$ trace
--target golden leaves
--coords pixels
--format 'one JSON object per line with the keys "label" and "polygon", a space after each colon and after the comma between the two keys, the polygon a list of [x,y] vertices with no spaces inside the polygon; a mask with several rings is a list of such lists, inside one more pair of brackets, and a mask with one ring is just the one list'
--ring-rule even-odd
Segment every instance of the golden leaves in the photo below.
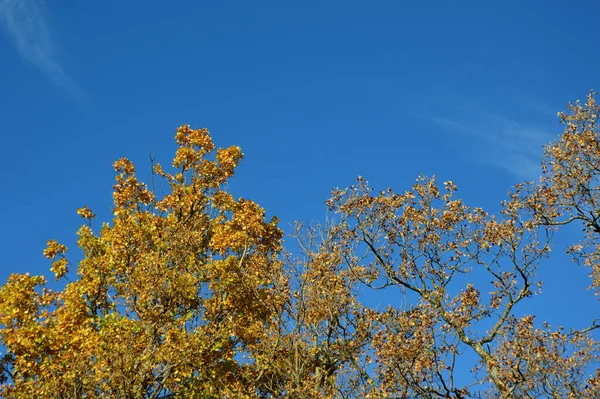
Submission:
{"label": "golden leaves", "polygon": [[191,129],[189,125],[183,125],[176,130],[175,140],[180,147],[196,147],[199,153],[211,153],[215,148],[209,133],[207,129]]}
{"label": "golden leaves", "polygon": [[216,159],[223,171],[224,177],[229,177],[233,176],[234,170],[242,159],[243,155],[240,148],[236,146],[233,146],[227,149],[218,149],[216,155]]}
{"label": "golden leaves", "polygon": [[552,226],[559,226],[580,221],[584,227],[584,234],[580,243],[575,244],[576,251],[570,251],[576,260],[592,268],[592,286],[600,291],[600,225],[598,221],[600,217],[600,193],[598,189],[600,182],[600,132],[598,128],[598,120],[600,108],[595,99],[597,93],[590,91],[584,104],[579,101],[567,105],[567,111],[558,114],[565,127],[563,134],[555,141],[546,146],[541,180],[532,193],[529,203],[541,223]]}
{"label": "golden leaves", "polygon": [[[134,164],[125,157],[115,162],[114,218],[96,231],[90,223],[96,215],[86,206],[76,212],[87,221],[78,232],[82,257],[73,280],[56,293],[46,289],[44,277],[14,274],[0,290],[0,336],[8,354],[0,363],[0,370],[13,373],[0,388],[6,397],[189,397],[260,398],[271,397],[333,398],[346,397],[545,397],[596,397],[599,377],[586,372],[600,360],[597,343],[585,331],[565,333],[562,329],[538,328],[532,315],[516,318],[514,308],[542,285],[535,277],[539,262],[549,253],[550,234],[543,225],[584,220],[586,240],[568,250],[593,268],[595,285],[600,281],[600,224],[598,176],[597,106],[592,95],[585,106],[577,103],[561,116],[566,126],[564,136],[547,148],[542,184],[517,184],[495,216],[457,199],[457,187],[451,180],[438,187],[435,178],[420,176],[410,190],[398,194],[391,189],[375,192],[362,177],[350,188],[334,190],[327,206],[336,213],[335,221],[323,227],[297,227],[298,257],[281,253],[282,234],[276,218],[266,220],[266,211],[253,201],[229,195],[226,184],[244,155],[237,146],[216,150],[208,131],[184,125],[176,130],[177,147],[171,172],[155,163],[151,189],[136,176]],[[67,247],[51,239],[44,252],[57,279],[68,274]],[[480,365],[471,385],[455,386],[458,357],[468,352]],[[388,293],[391,306],[384,308],[360,299],[372,289]]]}
{"label": "golden leaves", "polygon": [[47,247],[44,251],[43,253],[46,258],[54,260],[56,256],[63,255],[67,252],[67,247],[62,244],[60,244],[55,240],[51,240],[47,242]]}
{"label": "golden leaves", "polygon": [[68,261],[64,257],[53,262],[52,263],[51,271],[55,274],[55,277],[57,280],[62,277],[69,271],[68,266]]}
{"label": "golden leaves", "polygon": [[212,247],[218,252],[222,254],[229,250],[240,251],[244,252],[249,247],[255,245],[265,246],[269,250],[277,250],[281,233],[273,222],[267,223],[264,221],[265,211],[255,203],[241,198],[234,202],[232,198],[220,193],[217,198],[217,204],[223,209],[231,210],[232,214],[231,219],[215,219],[214,233],[211,242]]}
{"label": "golden leaves", "polygon": [[86,219],[90,220],[96,217],[96,213],[95,215],[87,206],[85,206],[82,208],[77,209],[77,214],[83,218]]}
{"label": "golden leaves", "polygon": [[179,147],[176,152],[176,155],[173,161],[173,167],[180,168],[187,170],[195,166],[197,168],[202,162],[204,156],[210,153],[214,150],[214,145],[207,129],[192,129],[187,125],[183,125],[177,129],[175,139]]}
{"label": "golden leaves", "polygon": [[[517,185],[497,216],[490,215],[480,208],[471,208],[454,196],[458,188],[451,182],[446,182],[443,195],[433,179],[420,176],[409,192],[397,194],[390,189],[375,195],[362,178],[357,185],[345,190],[336,190],[328,204],[342,218],[339,246],[349,250],[344,259],[348,268],[356,274],[365,274],[365,269],[375,271],[376,279],[368,282],[367,286],[379,289],[396,286],[401,294],[417,297],[417,304],[409,305],[409,311],[388,310],[377,318],[378,331],[374,343],[381,367],[378,373],[382,388],[392,395],[405,395],[409,392],[418,397],[434,394],[444,398],[455,391],[466,392],[466,387],[448,387],[452,379],[454,357],[460,352],[468,350],[477,355],[498,390],[505,395],[508,391],[493,357],[485,352],[484,345],[497,340],[515,305],[532,294],[535,272],[540,261],[549,251],[547,235],[540,241],[540,225],[534,220],[523,196],[524,188]],[[496,290],[484,295],[472,284],[461,287],[462,276],[472,272],[489,277]],[[422,381],[429,381],[426,388]]]}
{"label": "golden leaves", "polygon": [[[48,259],[53,260],[51,270],[55,275],[56,280],[57,280],[64,276],[69,271],[68,267],[69,263],[65,256],[66,251],[67,253],[67,247],[64,245],[59,243],[55,240],[51,240],[47,242],[47,248],[43,252],[44,256]],[[55,259],[58,255],[59,259]]]}
{"label": "golden leaves", "polygon": [[130,175],[134,173],[135,173],[135,168],[132,162],[126,158],[122,158],[113,163],[113,167],[115,170],[117,172],[124,175]]}
{"label": "golden leaves", "polygon": [[[284,301],[273,285],[279,278],[281,265],[277,258],[282,234],[275,219],[266,222],[264,210],[252,201],[232,198],[223,187],[242,157],[241,150],[235,146],[213,152],[214,146],[207,129],[193,130],[186,125],[177,130],[176,139],[179,145],[174,163],[180,170],[172,175],[156,164],[154,174],[167,183],[167,192],[159,200],[148,187],[136,177],[134,164],[124,157],[113,164],[117,174],[113,192],[115,216],[111,224],[104,223],[98,232],[93,231],[89,223],[79,229],[78,244],[83,253],[75,279],[57,293],[41,292],[45,279],[14,274],[0,293],[0,319],[2,342],[13,357],[6,364],[17,372],[2,389],[13,397],[27,397],[32,391],[47,397],[64,397],[67,392],[76,392],[79,397],[139,397],[176,392],[202,394],[211,390],[214,394],[242,397],[254,389],[247,386],[253,367],[237,363],[238,354],[251,348],[272,321],[274,311]],[[53,261],[51,269],[58,279],[67,273],[70,265],[66,257],[67,247],[51,239],[43,254]],[[87,206],[76,211],[89,222],[95,215]]]}

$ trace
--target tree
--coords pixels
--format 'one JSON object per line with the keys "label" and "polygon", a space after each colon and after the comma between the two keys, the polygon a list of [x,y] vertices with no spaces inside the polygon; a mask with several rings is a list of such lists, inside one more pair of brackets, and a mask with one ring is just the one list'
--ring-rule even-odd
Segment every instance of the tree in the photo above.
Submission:
{"label": "tree", "polygon": [[[252,201],[234,198],[223,189],[242,157],[239,147],[215,150],[208,131],[181,126],[177,131],[176,138],[179,147],[172,165],[179,170],[174,174],[166,173],[159,163],[154,168],[154,174],[168,185],[168,193],[159,198],[136,178],[134,165],[124,158],[114,164],[117,175],[114,190],[114,217],[111,224],[102,224],[97,234],[92,229],[93,213],[86,206],[77,212],[89,222],[80,228],[78,244],[83,253],[75,280],[66,284],[63,291],[53,292],[44,288],[45,278],[28,274],[12,275],[0,291],[0,311],[1,337],[8,354],[3,359],[4,383],[1,396],[9,398],[86,398],[103,397],[126,398],[159,398],[176,392],[190,398],[207,394],[223,397],[252,396],[253,367],[240,358],[252,352],[281,301],[273,287],[281,275],[281,264],[277,259],[282,235],[276,220],[264,221],[264,210]],[[66,278],[70,264],[65,255],[67,247],[50,240],[44,254],[53,261],[52,270],[58,279]]]}
{"label": "tree", "polygon": [[[115,162],[114,219],[95,230],[94,214],[86,207],[77,210],[87,223],[79,229],[79,245],[83,255],[73,274],[65,246],[52,239],[44,252],[65,289],[50,291],[43,276],[15,273],[0,289],[0,338],[7,351],[0,364],[2,396],[9,398],[315,398],[420,398],[435,399],[496,398],[600,398],[600,348],[593,334],[600,325],[594,321],[581,331],[552,326],[519,310],[519,305],[542,291],[539,276],[550,253],[553,235],[564,225],[583,223],[583,239],[568,250],[591,269],[592,287],[600,290],[600,133],[597,126],[598,109],[592,92],[584,106],[577,102],[559,116],[567,128],[557,141],[547,145],[540,182],[516,184],[496,215],[460,200],[456,184],[421,176],[408,192],[374,191],[362,177],[355,186],[335,190],[326,204],[334,216],[323,225],[297,225],[285,251],[277,219],[266,222],[264,210],[252,201],[233,198],[224,188],[243,155],[238,147],[216,150],[207,131],[183,126],[176,133],[178,147],[173,164],[178,172],[166,173],[159,163],[154,168],[151,189],[137,180],[133,164],[125,159]],[[167,184],[167,193],[157,197],[154,178]],[[390,306],[377,305],[383,292]]]}
{"label": "tree", "polygon": [[564,133],[555,141],[546,146],[545,157],[542,165],[543,173],[535,193],[531,196],[530,203],[543,223],[550,226],[561,226],[579,222],[583,225],[584,235],[582,242],[574,244],[570,250],[576,259],[592,269],[592,287],[600,290],[600,132],[598,124],[600,108],[595,99],[595,92],[591,91],[584,105],[578,101],[568,105],[567,112],[558,113],[562,123],[566,125]]}
{"label": "tree", "polygon": [[361,304],[358,297],[358,280],[349,270],[344,268],[343,254],[336,241],[341,227],[334,224],[307,226],[299,223],[295,227],[293,236],[298,246],[297,254],[285,253],[284,262],[287,278],[286,293],[280,296],[287,299],[265,340],[261,343],[259,363],[262,368],[262,377],[259,381],[261,389],[266,397],[304,399],[331,397],[362,397],[374,387],[367,370],[370,359],[368,355],[369,343],[372,337],[373,313]]}
{"label": "tree", "polygon": [[[337,190],[329,202],[330,208],[341,216],[341,229],[338,246],[344,248],[346,267],[359,275],[366,286],[378,290],[396,288],[400,305],[377,312],[372,348],[377,358],[376,374],[380,397],[421,398],[455,398],[480,397],[491,398],[594,397],[599,391],[597,378],[589,377],[588,370],[599,361],[597,344],[586,332],[564,332],[560,329],[552,330],[546,325],[536,329],[533,315],[517,316],[514,310],[516,305],[540,291],[542,283],[536,280],[536,271],[549,252],[549,228],[539,223],[524,197],[523,186],[517,186],[498,216],[490,215],[479,208],[471,208],[455,197],[457,187],[451,182],[446,182],[442,192],[433,179],[420,177],[410,191],[400,195],[388,190],[375,195],[364,180],[346,190]],[[465,362],[460,358],[470,355],[477,359],[475,367],[477,372],[469,384],[457,385],[457,376],[465,379]],[[484,279],[492,283],[475,287],[472,282]]]}

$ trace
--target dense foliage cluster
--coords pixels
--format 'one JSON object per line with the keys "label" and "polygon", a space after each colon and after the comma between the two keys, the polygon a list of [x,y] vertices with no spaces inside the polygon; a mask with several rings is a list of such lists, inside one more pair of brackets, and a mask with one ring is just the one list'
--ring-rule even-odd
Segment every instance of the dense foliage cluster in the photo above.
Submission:
{"label": "dense foliage cluster", "polygon": [[[243,155],[238,147],[216,149],[207,130],[179,127],[172,174],[153,164],[153,184],[149,187],[137,179],[134,166],[127,158],[115,162],[114,215],[112,222],[96,226],[94,213],[86,207],[77,210],[85,222],[78,232],[82,260],[72,265],[65,246],[51,239],[44,253],[57,280],[64,281],[61,291],[47,289],[45,277],[14,273],[0,289],[0,340],[5,349],[0,366],[0,396],[8,398],[433,398],[600,398],[600,354],[593,319],[587,329],[577,331],[556,327],[515,311],[515,306],[542,291],[537,273],[550,253],[552,234],[566,224],[581,223],[585,232],[568,251],[591,270],[591,287],[600,290],[600,131],[597,125],[599,108],[592,92],[585,103],[573,103],[560,116],[566,130],[554,143],[547,144],[540,181],[516,185],[496,215],[470,206],[457,197],[457,188],[451,181],[439,185],[434,178],[419,177],[411,190],[374,192],[361,177],[355,186],[334,191],[327,204],[335,218],[318,227],[298,224],[294,233],[296,249],[284,249],[277,219],[265,220],[265,211],[251,200],[234,198],[225,189]],[[394,305],[382,308],[364,299],[384,292]],[[155,179],[168,188],[158,196]]]}

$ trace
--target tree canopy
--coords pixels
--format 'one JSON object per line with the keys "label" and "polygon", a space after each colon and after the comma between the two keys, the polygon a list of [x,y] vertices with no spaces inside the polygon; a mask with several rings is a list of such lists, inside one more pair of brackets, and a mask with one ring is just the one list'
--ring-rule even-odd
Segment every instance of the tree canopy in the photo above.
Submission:
{"label": "tree canopy", "polygon": [[[599,324],[590,316],[589,326],[581,330],[549,325],[534,315],[517,313],[516,306],[543,291],[538,274],[551,254],[553,234],[564,226],[579,223],[583,228],[582,237],[574,237],[568,254],[590,269],[591,288],[600,291],[600,134],[595,93],[591,92],[584,103],[575,102],[559,115],[566,130],[546,147],[539,181],[516,184],[496,214],[470,205],[458,196],[456,184],[421,175],[409,190],[375,192],[362,177],[351,188],[333,190],[327,206],[333,217],[316,225],[297,224],[285,243],[276,218],[267,221],[264,209],[249,199],[232,197],[226,186],[243,156],[240,147],[216,148],[207,129],[178,128],[175,138],[178,147],[169,173],[159,164],[152,165],[152,183],[138,181],[133,163],[124,158],[115,162],[113,221],[97,224],[93,211],[86,207],[76,210],[85,221],[77,233],[81,260],[72,264],[65,246],[51,239],[44,252],[62,289],[48,289],[45,277],[14,273],[0,289],[0,342],[5,348],[0,367],[0,394],[7,398],[431,398],[600,398],[599,347],[594,333]],[[391,306],[375,306],[365,299],[383,292],[395,299]]]}

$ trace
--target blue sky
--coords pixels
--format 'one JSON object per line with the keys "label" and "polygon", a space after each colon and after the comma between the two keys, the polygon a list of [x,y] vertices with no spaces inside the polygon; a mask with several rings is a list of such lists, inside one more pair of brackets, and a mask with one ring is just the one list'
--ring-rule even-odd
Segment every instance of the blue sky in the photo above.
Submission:
{"label": "blue sky", "polygon": [[[324,203],[333,187],[347,187],[361,174],[378,190],[389,186],[404,192],[420,173],[456,182],[466,203],[495,210],[513,183],[538,176],[542,145],[562,132],[556,114],[570,101],[584,97],[591,88],[599,88],[599,2],[582,0],[575,6],[566,1],[371,1],[254,1],[82,1],[0,0],[0,170],[4,171],[0,205],[3,211],[0,241],[2,282],[12,272],[48,273],[49,264],[41,256],[46,241],[53,237],[73,248],[80,221],[74,210],[86,204],[107,221],[111,211],[112,162],[125,155],[134,161],[143,175],[149,172],[149,147],[156,159],[168,164],[173,155],[175,127],[185,123],[210,129],[218,146],[241,145],[246,157],[229,187],[235,195],[251,198],[282,219],[282,228],[294,220],[323,220],[326,214]],[[557,256],[545,265],[546,294],[533,305],[544,316],[579,324],[592,317],[586,306],[597,306],[590,292],[585,292],[587,272]]]}

